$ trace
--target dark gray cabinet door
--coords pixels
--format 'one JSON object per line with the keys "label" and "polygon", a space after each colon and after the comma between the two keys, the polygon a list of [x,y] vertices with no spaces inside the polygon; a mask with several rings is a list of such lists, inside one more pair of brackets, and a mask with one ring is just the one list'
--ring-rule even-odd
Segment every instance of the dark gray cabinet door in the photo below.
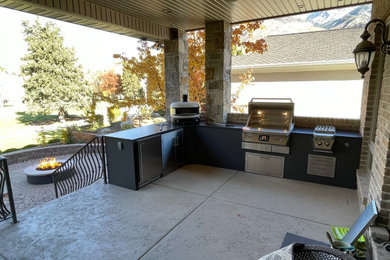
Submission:
{"label": "dark gray cabinet door", "polygon": [[179,129],[168,133],[162,134],[161,139],[162,154],[163,174],[164,176],[178,168],[183,165],[183,130]]}
{"label": "dark gray cabinet door", "polygon": [[138,190],[138,185],[137,178],[138,174],[136,171],[136,161],[134,160],[135,152],[136,148],[133,141],[115,138],[107,137],[105,138],[106,146],[106,150],[107,164],[109,183],[133,190]]}
{"label": "dark gray cabinet door", "polygon": [[162,159],[161,142],[161,138],[162,137],[158,136],[142,139],[138,141],[138,147],[139,169],[139,184],[140,186],[161,176],[162,172]]}

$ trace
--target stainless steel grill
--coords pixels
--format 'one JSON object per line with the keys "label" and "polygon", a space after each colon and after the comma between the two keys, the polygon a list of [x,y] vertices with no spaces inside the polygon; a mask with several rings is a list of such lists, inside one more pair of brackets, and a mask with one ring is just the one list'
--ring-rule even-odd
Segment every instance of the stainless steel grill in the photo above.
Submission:
{"label": "stainless steel grill", "polygon": [[250,142],[254,142],[279,145],[287,145],[290,134],[294,126],[293,120],[294,110],[294,104],[290,98],[283,99],[253,98],[248,105],[248,111],[249,115],[247,123],[243,130],[243,141]]}
{"label": "stainless steel grill", "polygon": [[245,170],[252,173],[269,175],[277,177],[284,177],[284,157],[260,153],[256,151],[284,154],[289,154],[289,148],[288,144],[289,136],[293,128],[294,104],[291,99],[267,99],[253,98],[248,105],[248,111],[249,115],[247,123],[243,128],[242,139],[242,148],[250,151],[246,151],[245,156]]}

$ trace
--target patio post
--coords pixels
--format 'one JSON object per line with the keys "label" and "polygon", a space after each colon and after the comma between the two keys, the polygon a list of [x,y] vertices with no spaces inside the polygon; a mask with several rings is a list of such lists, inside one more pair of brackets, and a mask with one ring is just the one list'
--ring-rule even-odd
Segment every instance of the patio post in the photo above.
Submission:
{"label": "patio post", "polygon": [[171,27],[170,32],[170,39],[164,41],[165,69],[165,82],[166,104],[166,117],[169,117],[170,105],[172,102],[181,101],[182,94],[188,94],[188,49],[187,36],[186,32]]}
{"label": "patio post", "polygon": [[212,122],[225,123],[226,121],[227,113],[230,112],[231,98],[231,25],[225,21],[215,21],[211,22],[207,22],[205,28],[206,39],[205,48],[206,91],[206,113],[207,121]]}

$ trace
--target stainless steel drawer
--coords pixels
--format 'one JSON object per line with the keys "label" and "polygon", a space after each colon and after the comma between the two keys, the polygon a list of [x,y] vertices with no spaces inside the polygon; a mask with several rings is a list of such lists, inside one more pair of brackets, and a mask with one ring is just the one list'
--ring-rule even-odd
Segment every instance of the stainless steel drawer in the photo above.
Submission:
{"label": "stainless steel drawer", "polygon": [[284,157],[274,156],[263,154],[246,152],[245,170],[248,172],[256,173],[278,177],[283,177],[284,167]]}
{"label": "stainless steel drawer", "polygon": [[272,149],[271,145],[258,143],[242,142],[242,148],[245,149],[254,150],[258,151],[271,152],[272,150]]}
{"label": "stainless steel drawer", "polygon": [[336,177],[335,176],[336,157],[324,156],[309,154],[308,157],[307,174],[315,175],[320,176],[332,178]]}

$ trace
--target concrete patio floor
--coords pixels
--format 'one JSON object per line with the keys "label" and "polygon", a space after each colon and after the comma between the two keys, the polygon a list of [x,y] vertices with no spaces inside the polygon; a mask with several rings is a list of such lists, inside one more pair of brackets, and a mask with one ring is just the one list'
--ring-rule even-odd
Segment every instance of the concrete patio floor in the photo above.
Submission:
{"label": "concrete patio floor", "polygon": [[351,226],[359,215],[356,191],[342,188],[258,175],[230,170],[199,165],[188,165],[137,191],[132,191],[109,184],[105,185],[100,181],[81,190],[19,214],[19,223],[13,225],[11,220],[0,223],[0,258],[11,259],[256,259],[279,248],[287,231],[327,243],[325,232],[330,230],[330,225]]}

